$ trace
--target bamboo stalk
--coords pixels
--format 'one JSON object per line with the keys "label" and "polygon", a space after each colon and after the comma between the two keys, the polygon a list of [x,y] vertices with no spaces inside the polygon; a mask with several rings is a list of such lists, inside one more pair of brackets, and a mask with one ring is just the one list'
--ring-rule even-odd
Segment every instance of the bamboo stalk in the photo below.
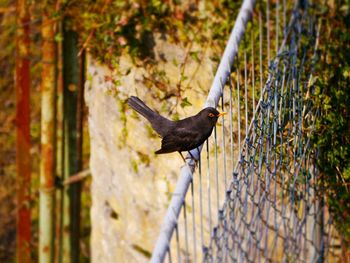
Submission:
{"label": "bamboo stalk", "polygon": [[82,169],[83,165],[83,148],[82,150],[83,142],[83,129],[84,107],[84,92],[85,78],[86,58],[86,54],[85,50],[81,53],[80,57],[79,82],[78,86],[77,101],[77,118],[76,122],[77,132],[77,159],[79,170],[79,171]]}
{"label": "bamboo stalk", "polygon": [[[63,182],[63,170],[64,166],[63,151],[64,153],[63,144],[64,137],[63,126],[64,128],[63,119],[64,114],[63,111],[63,102],[64,98],[63,93],[63,69],[62,52],[63,48],[62,45],[62,41],[59,41],[57,45],[57,66],[58,70],[57,83],[56,108],[56,175],[59,180]],[[62,259],[62,241],[63,223],[62,219],[63,209],[63,187],[56,192],[56,206],[55,239],[55,263],[60,263]],[[62,22],[60,21],[58,25],[58,32],[62,35]]]}
{"label": "bamboo stalk", "polygon": [[[81,164],[79,160],[79,153],[77,145],[80,132],[77,128],[77,114],[78,102],[77,104],[79,85],[79,72],[78,41],[78,34],[71,30],[64,28],[63,53],[63,67],[64,89],[64,162],[64,180],[68,180],[71,175],[77,173],[81,168]],[[63,263],[79,262],[80,248],[79,242],[80,236],[80,210],[81,188],[81,183],[76,183],[65,189],[64,190],[63,227],[64,231],[63,236]],[[69,18],[65,18],[65,22],[68,22]]]}
{"label": "bamboo stalk", "polygon": [[29,24],[30,18],[28,10],[28,2],[25,0],[17,0],[17,25],[24,25],[17,27],[16,34],[16,99],[17,103],[16,112],[16,120],[17,124],[16,131],[17,135],[16,146],[16,159],[17,175],[16,179],[17,201],[17,251],[16,255],[18,263],[25,262],[31,262],[30,244],[31,238],[31,222],[30,199],[31,170],[30,157],[30,109],[29,105],[30,101],[30,61],[29,56],[30,50],[30,31]]}
{"label": "bamboo stalk", "polygon": [[55,99],[56,77],[56,45],[54,40],[55,32],[55,23],[52,18],[53,14],[54,6],[51,1],[44,1],[43,5],[42,35],[42,61],[43,65],[42,72],[42,86],[41,115],[41,152],[40,175],[40,195],[39,228],[39,262],[46,263],[53,262],[54,251],[53,247],[54,227],[54,221],[53,216],[54,212],[55,176],[55,150],[54,146],[55,140]]}

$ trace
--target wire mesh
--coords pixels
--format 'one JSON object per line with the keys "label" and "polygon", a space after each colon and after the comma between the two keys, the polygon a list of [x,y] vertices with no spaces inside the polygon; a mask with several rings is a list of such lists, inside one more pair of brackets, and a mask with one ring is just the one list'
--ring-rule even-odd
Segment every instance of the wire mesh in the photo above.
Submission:
{"label": "wire mesh", "polygon": [[174,234],[167,246],[167,262],[332,262],[337,260],[340,254],[340,241],[323,199],[323,186],[315,162],[317,155],[317,149],[313,149],[310,142],[318,112],[313,109],[310,94],[312,90],[312,76],[317,59],[318,36],[320,31],[320,23],[309,10],[313,8],[305,1],[293,3],[278,1],[258,1],[251,20],[245,32],[243,40],[227,81],[223,81],[221,98],[218,107],[227,112],[228,117],[219,121],[212,135],[204,145],[198,161],[196,173],[190,177],[190,191],[183,197],[181,215],[174,220]]}

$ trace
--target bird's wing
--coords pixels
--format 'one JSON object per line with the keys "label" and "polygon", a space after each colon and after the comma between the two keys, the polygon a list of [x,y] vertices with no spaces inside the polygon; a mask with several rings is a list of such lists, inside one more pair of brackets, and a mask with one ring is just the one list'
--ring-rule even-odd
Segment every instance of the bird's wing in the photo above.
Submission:
{"label": "bird's wing", "polygon": [[156,152],[157,153],[167,153],[177,151],[185,151],[193,149],[199,146],[198,143],[198,138],[200,137],[200,133],[195,131],[183,128],[178,128],[169,133],[164,137],[163,136],[161,149]]}

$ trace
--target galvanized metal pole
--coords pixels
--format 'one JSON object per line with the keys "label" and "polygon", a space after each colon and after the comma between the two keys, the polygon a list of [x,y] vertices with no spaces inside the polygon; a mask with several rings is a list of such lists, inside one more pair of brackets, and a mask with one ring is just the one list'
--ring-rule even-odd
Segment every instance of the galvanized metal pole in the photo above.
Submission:
{"label": "galvanized metal pole", "polygon": [[[229,39],[210,90],[205,106],[206,107],[216,107],[223,92],[223,86],[228,79],[234,59],[238,51],[238,47],[241,39],[245,31],[246,25],[252,14],[255,1],[253,0],[245,0],[242,5]],[[176,228],[177,222],[187,191],[192,180],[195,165],[193,160],[188,160],[186,165],[182,167],[180,177],[178,181],[169,206],[155,247],[153,251],[151,262],[154,263],[163,262],[170,245],[170,241],[175,228]],[[199,157],[202,146],[197,149],[192,150],[191,154],[195,159],[199,160]]]}

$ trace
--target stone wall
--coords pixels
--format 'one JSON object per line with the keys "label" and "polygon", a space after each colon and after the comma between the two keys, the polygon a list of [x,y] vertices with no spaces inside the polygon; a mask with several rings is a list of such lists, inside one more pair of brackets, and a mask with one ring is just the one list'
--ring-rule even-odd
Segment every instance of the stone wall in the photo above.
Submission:
{"label": "stone wall", "polygon": [[[85,97],[89,112],[89,128],[91,143],[91,156],[90,165],[93,179],[91,190],[92,200],[91,219],[92,225],[91,246],[92,262],[96,263],[107,262],[147,262],[155,244],[168,205],[183,162],[180,156],[176,153],[155,156],[154,151],[160,148],[160,140],[151,130],[150,126],[144,118],[140,117],[123,103],[129,95],[136,95],[146,102],[150,107],[159,111],[165,116],[169,113],[161,109],[163,105],[153,98],[161,93],[150,89],[145,83],[149,72],[143,67],[135,67],[128,57],[121,57],[117,73],[89,58],[88,69],[88,80],[86,86]],[[199,111],[203,105],[213,77],[215,66],[209,58],[211,51],[202,52],[199,60],[189,55],[188,49],[176,46],[158,38],[154,50],[158,69],[163,72],[169,81],[169,85],[175,87],[179,84],[182,71],[187,78],[183,78],[180,84],[184,87],[190,84],[181,97],[188,97],[193,105],[182,109],[179,102],[176,111],[182,119]],[[172,97],[168,103],[175,105],[176,99]],[[185,67],[180,66],[185,63]]]}

